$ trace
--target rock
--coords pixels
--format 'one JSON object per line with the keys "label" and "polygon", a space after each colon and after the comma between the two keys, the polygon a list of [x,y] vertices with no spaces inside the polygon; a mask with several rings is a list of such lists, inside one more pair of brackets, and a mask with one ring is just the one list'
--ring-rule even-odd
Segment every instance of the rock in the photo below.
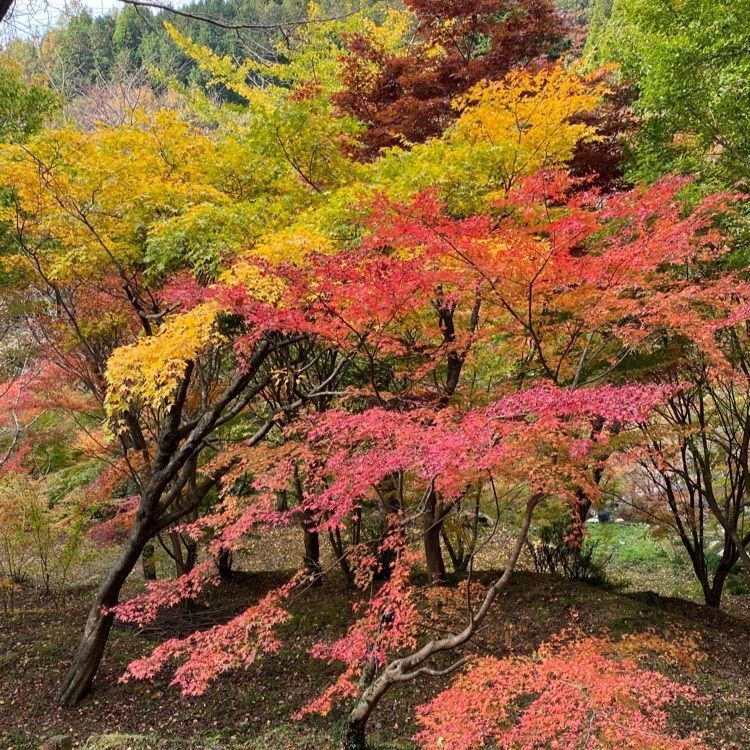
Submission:
{"label": "rock", "polygon": [[69,735],[58,735],[49,738],[42,742],[38,750],[72,750],[72,737]]}
{"label": "rock", "polygon": [[[472,528],[475,522],[475,516],[473,512],[460,513],[458,519],[462,527],[468,528]],[[478,526],[483,526],[488,527],[493,525],[493,521],[491,517],[483,513],[478,513],[476,516],[476,522]]]}

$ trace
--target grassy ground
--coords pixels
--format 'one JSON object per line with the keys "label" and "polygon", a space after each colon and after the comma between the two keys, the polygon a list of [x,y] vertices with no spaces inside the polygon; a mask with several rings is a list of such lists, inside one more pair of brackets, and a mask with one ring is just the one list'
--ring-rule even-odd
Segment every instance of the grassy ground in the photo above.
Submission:
{"label": "grassy ground", "polygon": [[[163,638],[227,618],[284,578],[284,571],[263,572],[250,570],[191,610],[172,611],[145,634],[123,626],[116,627],[93,695],[77,709],[63,710],[54,706],[53,694],[77,638],[91,590],[88,584],[56,597],[44,597],[30,589],[25,592],[15,615],[0,622],[0,749],[38,748],[39,737],[61,733],[73,735],[76,746],[96,750],[234,749],[245,750],[334,750],[342,714],[296,722],[291,716],[336,675],[336,668],[310,659],[306,652],[322,633],[343,633],[350,616],[349,598],[336,574],[329,575],[322,589],[312,590],[294,604],[294,619],[283,629],[286,646],[279,654],[262,659],[251,670],[228,674],[202,698],[184,698],[168,685],[168,675],[150,684],[118,684],[118,678],[128,661],[147,652]],[[488,627],[473,646],[485,653],[530,652],[547,637],[573,622],[589,633],[605,628],[616,635],[651,629],[666,637],[683,632],[695,633],[707,655],[693,676],[681,675],[695,682],[711,701],[697,710],[679,711],[675,721],[680,731],[701,733],[712,746],[724,750],[746,750],[750,745],[750,617],[747,595],[730,597],[723,612],[710,611],[694,602],[668,597],[695,595],[680,556],[674,557],[666,540],[654,539],[640,527],[613,523],[591,532],[600,542],[599,553],[608,555],[616,585],[595,587],[520,570],[494,610]],[[438,682],[420,682],[389,695],[371,724],[373,745],[381,750],[412,749],[413,707],[425,701],[442,685]],[[275,550],[297,541],[280,537],[272,543]],[[140,581],[132,581],[131,592],[140,588]]]}
{"label": "grassy ground", "polygon": [[[655,533],[652,526],[642,523],[588,524],[589,535],[596,546],[596,558],[603,566],[610,581],[624,590],[633,591],[651,590],[662,595],[701,601],[702,594],[700,586],[693,573],[688,556],[677,537]],[[738,595],[750,595],[750,577],[738,563],[727,580],[725,587],[727,605],[736,608],[749,599],[733,599]]]}

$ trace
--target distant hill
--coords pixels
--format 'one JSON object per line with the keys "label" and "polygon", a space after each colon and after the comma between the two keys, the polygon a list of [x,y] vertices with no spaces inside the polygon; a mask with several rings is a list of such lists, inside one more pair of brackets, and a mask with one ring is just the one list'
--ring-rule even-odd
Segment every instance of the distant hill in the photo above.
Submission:
{"label": "distant hill", "polygon": [[[69,98],[94,86],[139,77],[157,86],[165,78],[175,78],[185,83],[207,83],[195,63],[182,53],[164,31],[162,19],[167,18],[179,31],[218,53],[241,61],[250,56],[272,58],[279,31],[274,29],[228,29],[203,21],[131,6],[124,6],[107,14],[95,17],[85,8],[71,11],[49,30],[38,47],[29,41],[16,41],[9,50],[29,72],[44,75],[53,88]],[[272,25],[276,22],[304,17],[308,0],[199,0],[180,9],[196,16],[219,19],[231,25],[252,24]]]}
{"label": "distant hill", "polygon": [[[11,45],[9,52],[25,69],[29,78],[40,75],[48,80],[53,89],[69,100],[95,87],[114,83],[145,83],[157,89],[168,79],[175,79],[185,84],[209,85],[206,77],[192,60],[179,50],[164,30],[162,21],[166,18],[182,33],[200,44],[240,62],[252,56],[270,60],[277,58],[276,43],[282,39],[278,28],[256,29],[231,29],[199,19],[220,19],[224,25],[258,24],[272,26],[276,23],[305,17],[309,0],[198,0],[179,9],[197,18],[191,18],[125,5],[104,15],[94,16],[85,8],[73,7],[45,35],[40,45],[19,39]],[[573,16],[578,31],[572,35],[579,50],[586,40],[589,18],[593,27],[598,26],[608,17],[613,0],[556,0],[560,8]],[[340,3],[335,0],[324,3],[327,12],[335,13]],[[214,86],[218,96],[231,99],[231,93]]]}

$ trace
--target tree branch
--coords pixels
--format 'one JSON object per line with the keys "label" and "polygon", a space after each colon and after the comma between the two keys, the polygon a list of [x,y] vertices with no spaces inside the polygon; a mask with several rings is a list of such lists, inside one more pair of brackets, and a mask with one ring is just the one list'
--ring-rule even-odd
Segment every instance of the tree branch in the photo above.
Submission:
{"label": "tree branch", "polygon": [[[292,19],[270,23],[254,22],[232,22],[219,18],[195,13],[178,9],[154,0],[120,0],[120,2],[137,7],[145,7],[172,14],[181,17],[209,24],[227,30],[273,30],[331,22],[348,18],[361,12],[376,4],[379,0],[370,0],[347,12],[322,18],[302,19]],[[0,9],[4,3],[9,0],[0,0]]]}

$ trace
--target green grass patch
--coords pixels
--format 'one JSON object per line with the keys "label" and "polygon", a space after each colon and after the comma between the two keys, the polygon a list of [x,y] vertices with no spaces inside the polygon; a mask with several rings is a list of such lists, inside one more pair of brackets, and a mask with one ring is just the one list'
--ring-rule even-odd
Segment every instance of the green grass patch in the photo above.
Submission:
{"label": "green grass patch", "polygon": [[701,599],[701,591],[686,554],[677,536],[656,533],[653,526],[642,523],[607,523],[603,524],[591,524],[587,526],[592,543],[596,544],[596,559],[604,566],[607,577],[616,587],[631,591],[655,591],[664,596],[675,596],[693,599]]}

